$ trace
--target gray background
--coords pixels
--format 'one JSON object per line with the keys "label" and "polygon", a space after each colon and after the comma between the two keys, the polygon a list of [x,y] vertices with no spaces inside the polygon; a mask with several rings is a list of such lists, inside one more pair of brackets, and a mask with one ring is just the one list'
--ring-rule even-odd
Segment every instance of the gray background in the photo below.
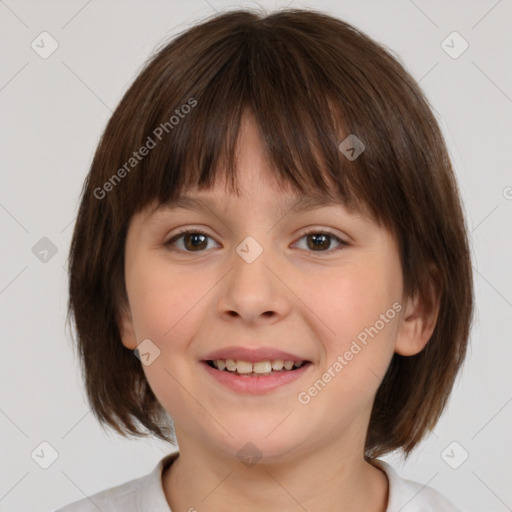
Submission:
{"label": "gray background", "polygon": [[[174,447],[152,440],[128,440],[100,428],[86,404],[79,368],[65,323],[67,292],[67,256],[79,194],[101,132],[115,106],[157,44],[217,10],[258,5],[250,1],[192,0],[183,3],[164,1],[37,1],[0,0],[0,147],[2,178],[0,193],[0,221],[2,237],[2,261],[0,268],[1,343],[0,430],[0,511],[50,511],[69,502],[152,471],[159,459]],[[457,173],[469,226],[474,263],[477,309],[468,357],[447,409],[431,436],[403,464],[397,456],[385,457],[403,477],[429,484],[466,511],[512,511],[511,425],[512,421],[511,330],[512,287],[510,222],[512,217],[511,132],[512,119],[511,0],[453,1],[400,0],[386,1],[259,2],[267,9],[287,6],[319,8],[345,19],[393,50],[424,89],[443,128]],[[58,42],[58,49],[45,60],[31,48],[32,41],[41,46],[39,34],[45,30]],[[46,470],[39,466],[51,462],[51,449],[39,443],[48,442],[59,456]],[[454,59],[463,47],[463,39],[449,35],[456,30],[470,47]],[[44,49],[50,49],[50,39],[45,40]]]}

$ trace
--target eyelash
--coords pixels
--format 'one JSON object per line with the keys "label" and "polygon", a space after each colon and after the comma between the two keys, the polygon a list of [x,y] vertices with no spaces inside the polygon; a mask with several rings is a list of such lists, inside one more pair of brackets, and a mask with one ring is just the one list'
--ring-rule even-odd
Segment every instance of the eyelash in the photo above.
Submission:
{"label": "eyelash", "polygon": [[[208,238],[213,238],[207,233],[199,229],[185,229],[180,231],[165,243],[165,246],[171,247],[175,251],[179,251],[189,253],[191,254],[195,252],[203,252],[206,250],[194,251],[190,251],[178,249],[172,247],[175,242],[187,234],[197,234],[202,235]],[[328,230],[311,230],[304,233],[300,236],[299,240],[309,235],[315,234],[320,235],[326,235],[340,243],[340,246],[334,249],[329,250],[325,251],[308,251],[306,252],[319,253],[323,253],[328,254],[336,251],[341,249],[349,244]]]}

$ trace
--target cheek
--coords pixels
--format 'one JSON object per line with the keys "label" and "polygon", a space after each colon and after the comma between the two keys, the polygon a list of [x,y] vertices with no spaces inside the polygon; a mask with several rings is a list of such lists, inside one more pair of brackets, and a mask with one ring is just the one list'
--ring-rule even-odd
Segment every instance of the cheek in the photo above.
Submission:
{"label": "cheek", "polygon": [[153,260],[147,259],[136,267],[127,280],[127,286],[135,331],[138,337],[154,339],[162,342],[184,329],[189,319],[194,317],[194,306],[206,292],[206,283],[198,277],[198,273],[186,272],[178,267],[173,268],[157,259]]}
{"label": "cheek", "polygon": [[400,298],[399,289],[392,281],[389,276],[382,268],[368,265],[363,268],[355,268],[329,273],[329,278],[324,280],[321,286],[316,285],[309,295],[308,302],[314,304],[318,315],[334,333],[334,338],[338,335],[347,336],[354,336],[366,327],[372,325]]}
{"label": "cheek", "polygon": [[399,315],[395,309],[400,296],[400,281],[395,281],[395,274],[386,273],[380,264],[371,265],[366,262],[365,266],[354,265],[339,272],[329,272],[329,280],[317,280],[317,285],[308,296],[307,304],[311,304],[315,314],[320,319],[315,322],[318,330],[316,334],[322,341],[324,356],[320,362],[319,373],[302,389],[298,399],[311,416],[325,416],[325,409],[331,411],[326,421],[334,429],[344,425],[364,410],[370,411],[375,395],[394,353],[394,340],[398,324]]}
{"label": "cheek", "polygon": [[395,269],[381,261],[372,263],[368,261],[329,273],[329,279],[319,280],[308,297],[307,303],[312,304],[315,312],[319,319],[317,335],[323,337],[324,356],[323,367],[340,376],[332,388],[343,387],[342,394],[351,393],[364,388],[368,390],[368,397],[375,391],[386,370],[394,351],[394,341],[400,316],[396,310],[399,305],[401,286],[400,274],[396,274]]}
{"label": "cheek", "polygon": [[179,382],[185,382],[191,370],[183,364],[184,358],[198,325],[198,316],[204,313],[204,303],[200,300],[211,287],[198,272],[191,272],[177,266],[173,267],[157,258],[151,259],[146,257],[143,261],[134,261],[127,282],[127,286],[135,333],[139,342],[148,338],[155,344],[159,351],[153,363],[142,367],[152,390],[166,410],[179,414],[186,405],[186,400],[182,400]]}

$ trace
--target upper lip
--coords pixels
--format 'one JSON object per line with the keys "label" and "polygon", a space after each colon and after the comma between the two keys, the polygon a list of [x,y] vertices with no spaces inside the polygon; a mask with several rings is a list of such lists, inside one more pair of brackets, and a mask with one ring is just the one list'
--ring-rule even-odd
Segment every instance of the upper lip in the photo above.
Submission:
{"label": "upper lip", "polygon": [[232,346],[213,351],[205,357],[205,361],[226,360],[239,360],[251,362],[282,360],[287,361],[291,360],[295,362],[302,361],[307,361],[307,359],[294,354],[269,347],[249,348],[237,346]]}

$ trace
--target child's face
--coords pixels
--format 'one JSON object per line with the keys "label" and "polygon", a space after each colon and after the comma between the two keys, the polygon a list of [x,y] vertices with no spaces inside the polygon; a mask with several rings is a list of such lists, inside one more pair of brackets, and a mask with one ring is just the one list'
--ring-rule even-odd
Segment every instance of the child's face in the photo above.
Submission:
{"label": "child's face", "polygon": [[[222,186],[206,191],[188,193],[205,200],[208,210],[161,209],[148,218],[143,212],[132,217],[126,244],[125,275],[130,311],[123,321],[123,344],[132,349],[148,338],[160,349],[160,355],[143,369],[156,397],[173,418],[180,447],[192,444],[232,457],[249,441],[266,457],[293,456],[325,449],[359,450],[363,446],[374,396],[397,346],[409,336],[402,305],[402,274],[397,245],[390,233],[363,216],[349,213],[341,204],[300,212],[290,211],[299,197],[278,190],[263,155],[257,129],[250,119],[243,126],[238,164],[239,180],[244,196],[226,195]],[[272,348],[289,352],[311,362],[294,380],[265,393],[247,393],[234,390],[220,383],[203,361],[212,351],[232,346]],[[246,237],[252,237],[264,251],[249,264],[236,250]],[[165,243],[175,236],[181,227],[205,231],[209,238],[184,236],[175,241],[173,249]],[[304,236],[305,229],[314,234],[329,231],[350,245],[342,247],[336,238],[326,239]]]}

